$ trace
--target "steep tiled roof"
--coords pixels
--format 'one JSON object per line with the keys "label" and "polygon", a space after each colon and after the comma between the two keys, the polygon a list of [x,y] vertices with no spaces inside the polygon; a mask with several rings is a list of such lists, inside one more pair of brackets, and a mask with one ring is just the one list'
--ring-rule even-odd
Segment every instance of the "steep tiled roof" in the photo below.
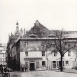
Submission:
{"label": "steep tiled roof", "polygon": [[[59,30],[50,30],[48,29],[44,26],[37,20],[35,21],[37,22],[35,22],[33,27],[24,35],[24,38],[32,38],[30,37],[39,38],[43,38],[54,37],[55,35],[54,36],[55,32],[58,33],[61,31]],[[67,38],[77,38],[77,31],[63,31],[63,36]]]}
{"label": "steep tiled roof", "polygon": [[37,38],[47,37],[48,33],[49,35],[49,30],[45,27],[37,20],[36,21],[34,25],[30,30],[31,31],[28,31],[24,37],[26,37],[26,38],[31,36],[29,35],[33,35],[37,36]]}

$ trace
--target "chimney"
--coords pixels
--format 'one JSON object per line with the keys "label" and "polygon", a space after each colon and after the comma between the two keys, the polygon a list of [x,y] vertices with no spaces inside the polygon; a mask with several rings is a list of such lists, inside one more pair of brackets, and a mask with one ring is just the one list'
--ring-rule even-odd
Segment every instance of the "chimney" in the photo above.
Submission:
{"label": "chimney", "polygon": [[35,25],[38,26],[39,26],[39,22],[40,21],[36,20]]}

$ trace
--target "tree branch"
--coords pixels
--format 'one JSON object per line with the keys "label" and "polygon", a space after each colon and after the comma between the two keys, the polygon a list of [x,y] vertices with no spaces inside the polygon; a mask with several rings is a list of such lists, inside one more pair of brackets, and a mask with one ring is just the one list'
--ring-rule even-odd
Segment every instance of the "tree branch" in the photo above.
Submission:
{"label": "tree branch", "polygon": [[68,51],[73,48],[76,47],[76,43],[75,45],[67,49],[65,53],[63,53],[63,55]]}

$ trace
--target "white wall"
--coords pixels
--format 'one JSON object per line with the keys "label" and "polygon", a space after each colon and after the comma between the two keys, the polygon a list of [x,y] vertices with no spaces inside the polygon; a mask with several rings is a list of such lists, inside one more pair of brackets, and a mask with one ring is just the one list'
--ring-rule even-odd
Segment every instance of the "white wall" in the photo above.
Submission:
{"label": "white wall", "polygon": [[[25,64],[25,62],[24,58],[42,58],[42,61],[46,61],[46,66],[47,64],[47,62],[46,55],[48,59],[48,65],[51,66],[52,66],[51,63],[52,65],[52,61],[60,61],[60,54],[61,53],[57,52],[57,56],[54,56],[54,53],[51,54],[51,51],[49,51],[45,52],[45,56],[42,56],[42,51],[28,51],[28,56],[25,55],[25,52],[20,52],[20,62],[23,64]],[[69,67],[73,67],[73,62],[75,61],[76,55],[74,51],[75,50],[71,50],[71,56],[68,56],[68,52],[66,52],[63,58],[64,61],[69,61],[69,65],[66,65],[65,63],[66,68]]]}
{"label": "white wall", "polygon": [[23,64],[25,64],[25,58],[42,58],[42,54],[41,51],[29,51],[28,54],[28,56],[25,55],[25,52],[20,52],[20,62]]}
{"label": "white wall", "polygon": [[[75,65],[74,62],[75,64],[76,55],[74,50],[71,50],[71,56],[68,56],[68,52],[66,52],[63,58],[64,64],[66,69],[67,68],[71,68]],[[54,56],[54,53],[53,53],[48,56],[48,60],[50,64],[48,65],[50,65],[52,61],[60,61],[60,53],[58,51],[57,56]],[[66,61],[69,61],[69,64],[66,64]],[[50,52],[52,51],[47,51]],[[44,59],[45,61],[45,58]]]}
{"label": "white wall", "polygon": [[20,60],[21,64],[25,64],[25,59],[24,61],[25,56],[25,52],[20,52]]}
{"label": "white wall", "polygon": [[68,52],[65,53],[64,58],[65,60],[74,59],[76,58],[76,55],[74,51],[72,50],[71,49],[71,54],[72,55],[68,56]]}
{"label": "white wall", "polygon": [[[54,56],[54,53],[53,53],[48,56],[48,60],[51,61],[59,61],[60,59],[60,54],[61,53],[57,52],[57,56]],[[50,53],[52,52],[50,51],[49,51]]]}
{"label": "white wall", "polygon": [[28,57],[37,57],[35,58],[39,57],[42,57],[42,52],[40,51],[29,51],[28,53]]}

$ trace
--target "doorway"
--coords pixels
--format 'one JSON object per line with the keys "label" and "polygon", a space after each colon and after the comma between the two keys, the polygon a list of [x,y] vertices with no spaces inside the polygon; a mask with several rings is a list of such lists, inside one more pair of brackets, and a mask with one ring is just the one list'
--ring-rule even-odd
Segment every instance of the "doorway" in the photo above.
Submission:
{"label": "doorway", "polygon": [[36,70],[35,69],[35,63],[30,63],[30,71]]}
{"label": "doorway", "polygon": [[56,68],[56,61],[53,61],[53,68]]}

